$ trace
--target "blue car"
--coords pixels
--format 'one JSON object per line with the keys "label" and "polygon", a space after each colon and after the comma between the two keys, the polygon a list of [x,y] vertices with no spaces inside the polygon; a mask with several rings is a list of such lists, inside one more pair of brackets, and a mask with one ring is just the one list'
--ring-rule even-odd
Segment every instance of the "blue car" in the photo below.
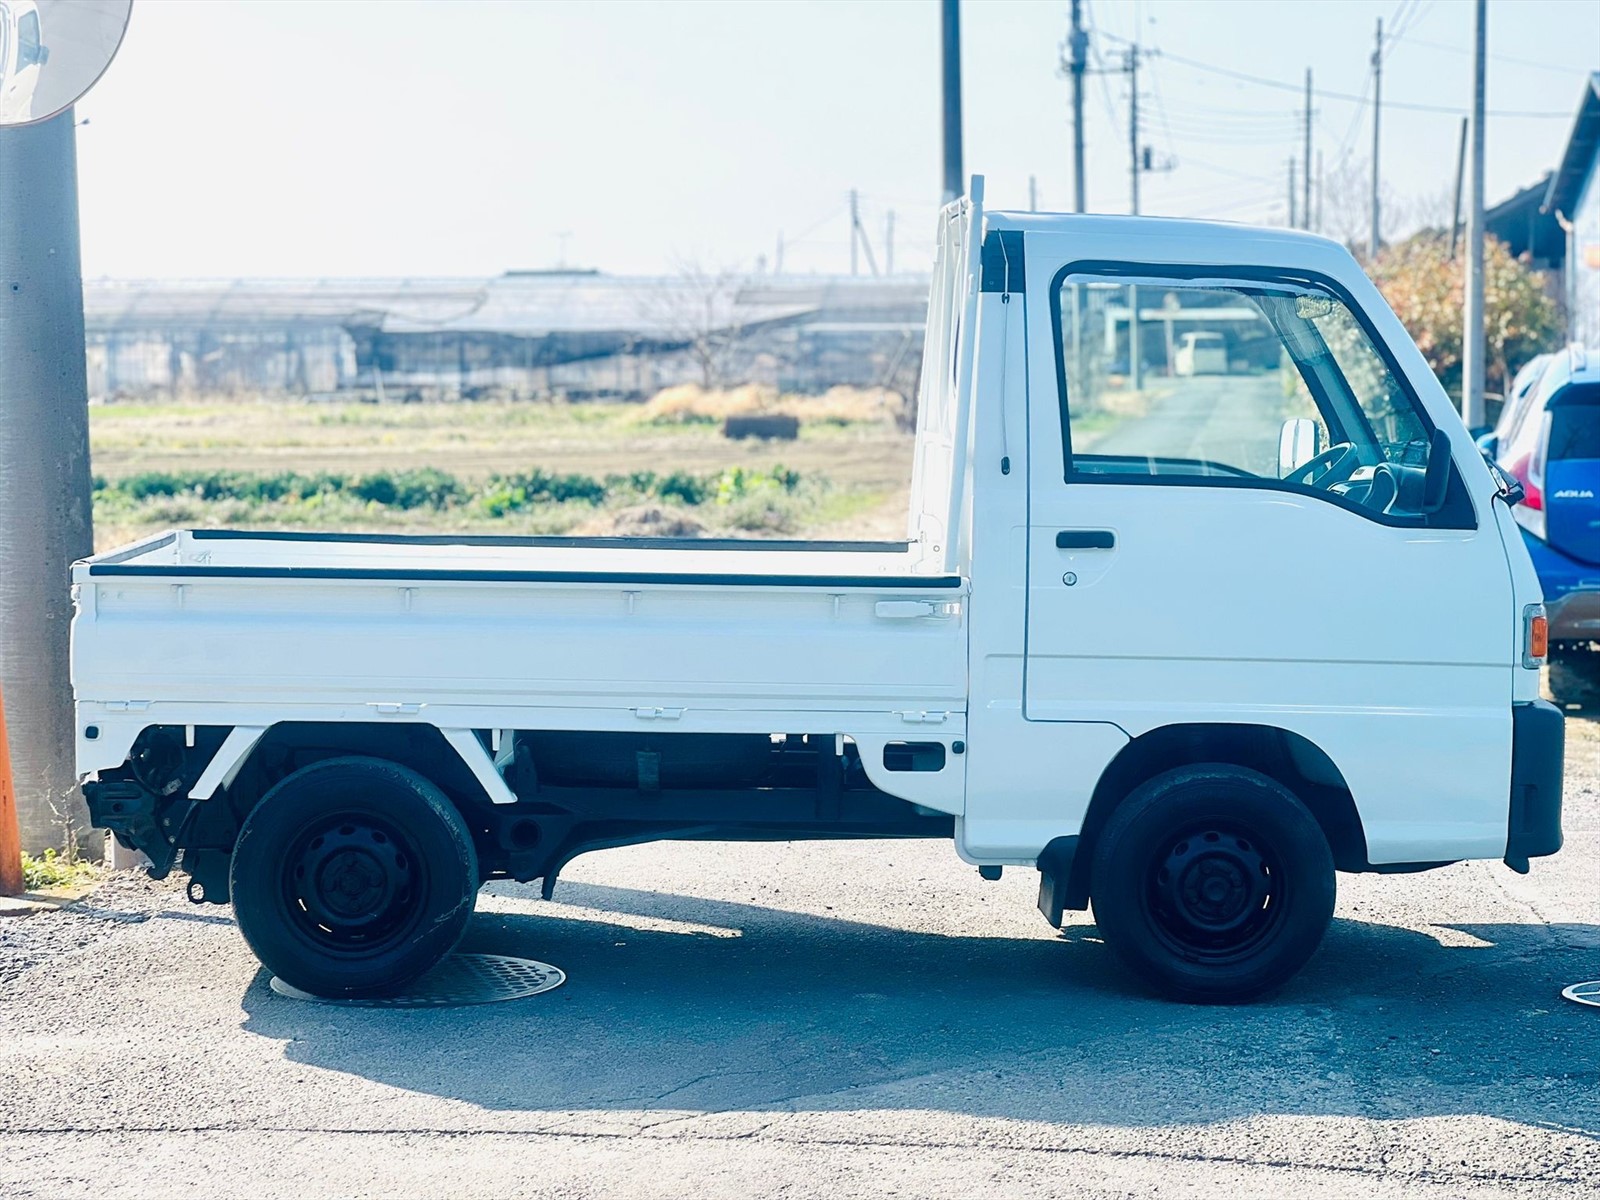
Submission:
{"label": "blue car", "polygon": [[1540,578],[1550,623],[1549,688],[1557,703],[1586,705],[1600,702],[1600,352],[1574,345],[1518,378],[1508,402],[1496,429],[1478,440],[1480,447],[1501,472],[1519,483],[1526,495],[1513,510]]}

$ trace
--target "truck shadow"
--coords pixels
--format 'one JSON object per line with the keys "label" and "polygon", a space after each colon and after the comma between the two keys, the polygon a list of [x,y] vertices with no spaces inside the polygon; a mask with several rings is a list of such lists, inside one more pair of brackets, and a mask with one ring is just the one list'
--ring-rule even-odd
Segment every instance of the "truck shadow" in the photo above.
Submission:
{"label": "truck shadow", "polygon": [[[1561,1000],[1561,986],[1600,975],[1600,926],[1499,924],[1437,926],[1437,937],[1383,924],[1338,919],[1314,962],[1274,999],[1237,1008],[1192,1007],[1153,1000],[1117,967],[1090,924],[1035,938],[971,938],[930,934],[739,904],[612,887],[563,883],[562,898],[583,910],[564,917],[480,912],[462,949],[538,958],[568,970],[568,985],[528,1001],[445,1010],[348,1009],[295,1002],[272,994],[263,970],[242,999],[246,1031],[281,1041],[290,1060],[495,1110],[674,1112],[915,1109],[1077,1124],[1149,1125],[1216,1121],[1267,1113],[1391,1118],[1481,1114],[1600,1140],[1600,1015]],[[647,919],[645,929],[600,919],[612,913]]]}

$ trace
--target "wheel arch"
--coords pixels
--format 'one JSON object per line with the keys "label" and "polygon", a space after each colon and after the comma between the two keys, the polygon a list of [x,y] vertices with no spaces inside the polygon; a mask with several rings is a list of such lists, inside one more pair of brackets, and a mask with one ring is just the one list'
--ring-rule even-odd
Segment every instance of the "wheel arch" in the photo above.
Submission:
{"label": "wheel arch", "polygon": [[1256,770],[1289,788],[1310,810],[1328,841],[1339,871],[1369,870],[1364,829],[1348,783],[1331,758],[1314,743],[1300,734],[1274,726],[1224,723],[1193,723],[1162,726],[1132,740],[1112,759],[1097,782],[1076,843],[1062,901],[1067,908],[1083,910],[1090,900],[1089,868],[1096,840],[1113,811],[1136,787],[1171,769],[1203,763],[1222,763]]}
{"label": "wheel arch", "polygon": [[366,722],[280,722],[266,728],[250,745],[236,767],[227,793],[232,808],[247,811],[276,783],[298,769],[332,758],[361,757],[380,759],[408,768],[438,786],[464,815],[491,805],[495,799],[467,757],[473,748],[488,761],[480,743],[463,749],[462,733],[473,739],[470,731],[446,730],[430,723],[383,724]]}

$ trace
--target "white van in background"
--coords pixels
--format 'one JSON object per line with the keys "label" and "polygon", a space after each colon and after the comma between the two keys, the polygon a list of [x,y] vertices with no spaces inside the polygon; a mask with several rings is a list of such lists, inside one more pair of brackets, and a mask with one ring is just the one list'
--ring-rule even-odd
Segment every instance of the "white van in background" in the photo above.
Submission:
{"label": "white van in background", "polygon": [[1228,356],[1226,342],[1222,334],[1215,332],[1189,332],[1182,335],[1174,357],[1174,373],[1179,376],[1192,376],[1204,374],[1226,374],[1228,370]]}

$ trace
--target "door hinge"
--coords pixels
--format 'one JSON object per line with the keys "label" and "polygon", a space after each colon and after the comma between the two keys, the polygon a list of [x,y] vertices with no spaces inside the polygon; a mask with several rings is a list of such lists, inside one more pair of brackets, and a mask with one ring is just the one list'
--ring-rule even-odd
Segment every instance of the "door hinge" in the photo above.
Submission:
{"label": "door hinge", "polygon": [[677,720],[683,716],[685,709],[680,707],[640,706],[631,710],[638,720]]}

